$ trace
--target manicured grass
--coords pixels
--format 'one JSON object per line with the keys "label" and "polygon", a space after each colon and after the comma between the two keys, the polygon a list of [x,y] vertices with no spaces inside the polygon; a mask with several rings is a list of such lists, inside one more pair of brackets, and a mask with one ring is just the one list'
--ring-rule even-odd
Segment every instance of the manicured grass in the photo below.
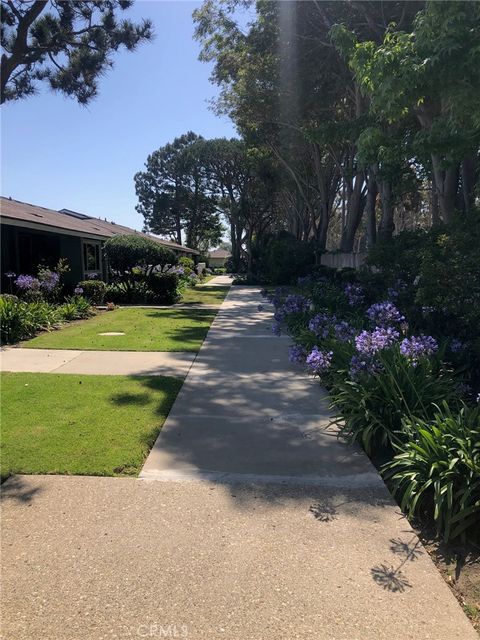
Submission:
{"label": "manicured grass", "polygon": [[215,286],[205,287],[196,285],[197,286],[186,289],[182,295],[182,298],[179,304],[199,304],[216,305],[220,306],[228,292],[228,287],[220,286]]}
{"label": "manicured grass", "polygon": [[41,474],[47,473],[102,475],[136,475],[140,470],[146,457],[158,434],[182,384],[181,380],[172,377],[146,376],[142,377],[24,373],[3,373],[2,378],[2,402],[1,459],[2,478],[12,473]]}
{"label": "manicured grass", "polygon": [[[194,352],[198,351],[212,321],[215,315],[215,311],[199,310],[140,308],[121,308],[110,312],[101,312],[96,317],[73,323],[58,330],[41,334],[24,344],[30,348],[38,348],[92,350],[148,351],[185,351]],[[122,332],[126,335],[112,336],[98,335],[105,332]]]}

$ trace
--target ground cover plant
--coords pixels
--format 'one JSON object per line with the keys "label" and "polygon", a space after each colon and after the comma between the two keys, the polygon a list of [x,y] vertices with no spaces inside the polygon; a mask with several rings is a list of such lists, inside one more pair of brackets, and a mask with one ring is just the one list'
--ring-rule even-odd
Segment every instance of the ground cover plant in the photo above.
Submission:
{"label": "ground cover plant", "polygon": [[[29,341],[27,347],[32,348],[93,350],[146,351],[198,351],[215,316],[215,312],[210,310],[161,309],[137,307],[131,307],[102,312],[87,320],[66,326],[57,331],[41,334]],[[108,332],[124,333],[126,335],[106,336],[99,335]]]}
{"label": "ground cover plant", "polygon": [[2,395],[1,472],[3,478],[13,473],[40,474],[137,475],[164,422],[182,384],[180,379],[158,376],[115,376],[21,373],[2,373]]}

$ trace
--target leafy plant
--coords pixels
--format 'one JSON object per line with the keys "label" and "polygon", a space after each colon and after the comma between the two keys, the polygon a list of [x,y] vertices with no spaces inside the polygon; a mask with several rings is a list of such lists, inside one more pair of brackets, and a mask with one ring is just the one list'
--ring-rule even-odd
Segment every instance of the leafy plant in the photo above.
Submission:
{"label": "leafy plant", "polygon": [[92,304],[97,305],[101,305],[104,301],[105,295],[107,288],[106,283],[100,280],[92,279],[79,282],[77,286],[83,290],[83,296],[90,300]]}
{"label": "leafy plant", "polygon": [[380,352],[378,356],[378,370],[370,375],[366,373],[354,379],[349,378],[349,371],[339,372],[332,391],[332,402],[339,414],[336,421],[340,426],[339,434],[349,442],[359,442],[368,454],[377,453],[405,441],[407,435],[403,427],[404,416],[429,419],[433,414],[436,404],[446,399],[455,405],[454,385],[450,376],[440,368],[439,363],[425,359],[414,365],[401,355],[398,346]]}
{"label": "leafy plant", "polygon": [[433,504],[433,515],[438,531],[446,542],[459,537],[464,538],[470,533],[478,536],[480,529],[480,407],[468,407],[464,405],[459,411],[455,411],[444,401],[431,420],[410,418],[405,421],[404,428],[410,439],[395,445],[397,452],[393,460],[385,465],[385,476],[391,480],[394,491],[399,498],[401,507],[411,516],[419,512],[422,506]]}

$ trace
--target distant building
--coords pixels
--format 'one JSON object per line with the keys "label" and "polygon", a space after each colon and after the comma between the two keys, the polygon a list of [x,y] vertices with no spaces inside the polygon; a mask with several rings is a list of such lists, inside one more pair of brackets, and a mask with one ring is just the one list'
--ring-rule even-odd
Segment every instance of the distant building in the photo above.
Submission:
{"label": "distant building", "polygon": [[199,255],[198,251],[152,235],[140,232],[125,226],[66,209],[57,211],[0,196],[1,259],[2,290],[5,290],[5,273],[26,274],[35,275],[39,264],[53,265],[61,258],[67,258],[71,271],[64,277],[67,283],[74,284],[95,274],[100,278],[106,280],[108,275],[102,249],[104,243],[108,238],[118,235],[135,234],[147,237],[172,250],[179,256],[188,256],[194,259]]}
{"label": "distant building", "polygon": [[221,268],[225,267],[226,261],[230,258],[232,254],[228,251],[221,249],[217,249],[208,253],[208,268]]}

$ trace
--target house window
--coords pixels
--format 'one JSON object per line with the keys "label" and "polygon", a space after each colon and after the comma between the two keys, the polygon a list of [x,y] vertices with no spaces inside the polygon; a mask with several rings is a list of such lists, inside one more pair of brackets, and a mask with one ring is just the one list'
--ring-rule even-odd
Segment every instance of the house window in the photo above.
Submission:
{"label": "house window", "polygon": [[91,243],[83,243],[83,252],[84,270],[86,273],[91,272],[98,272],[101,270],[100,251],[100,245]]}

